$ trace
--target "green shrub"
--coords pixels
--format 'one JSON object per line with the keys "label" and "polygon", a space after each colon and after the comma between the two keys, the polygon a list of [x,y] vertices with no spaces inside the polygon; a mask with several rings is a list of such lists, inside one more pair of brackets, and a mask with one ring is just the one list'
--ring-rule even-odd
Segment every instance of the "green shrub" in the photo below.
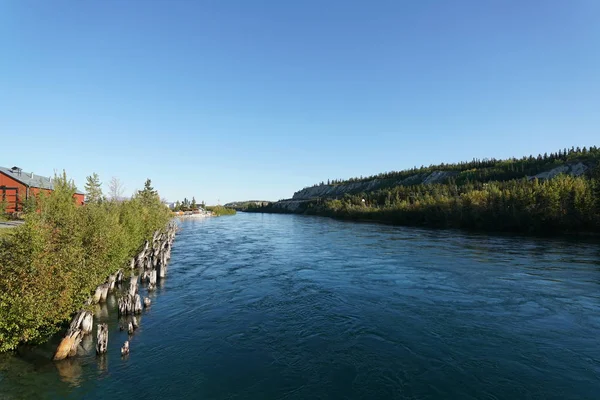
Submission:
{"label": "green shrub", "polygon": [[1,200],[0,203],[0,221],[2,221],[6,220],[6,211],[8,204],[9,203],[5,200]]}
{"label": "green shrub", "polygon": [[211,211],[215,216],[230,215],[234,215],[236,214],[236,210],[231,208],[229,208],[222,206],[210,206],[206,207],[207,211]]}
{"label": "green shrub", "polygon": [[80,307],[96,286],[104,281],[108,275],[127,265],[130,258],[135,254],[146,239],[150,239],[154,231],[165,227],[171,217],[169,212],[161,203],[156,193],[139,192],[130,200],[122,202],[107,202],[77,206],[73,200],[75,185],[64,174],[55,178],[55,189],[49,196],[40,196],[37,201],[38,211],[30,209],[25,215],[25,223],[4,239],[0,251],[0,352],[14,349],[19,343],[34,343],[42,341],[57,330],[59,325],[70,317]]}

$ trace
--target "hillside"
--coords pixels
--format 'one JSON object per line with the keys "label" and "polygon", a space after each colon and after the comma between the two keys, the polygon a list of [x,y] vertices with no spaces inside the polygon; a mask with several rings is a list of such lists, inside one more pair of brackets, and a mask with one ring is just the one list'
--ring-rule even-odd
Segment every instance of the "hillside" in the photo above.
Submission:
{"label": "hillside", "polygon": [[594,146],[590,148],[574,148],[561,150],[555,153],[502,160],[477,160],[453,164],[443,164],[384,173],[374,176],[324,182],[298,191],[292,198],[247,211],[305,213],[349,219],[372,220],[398,224],[495,230],[523,231],[596,232],[600,230],[600,150]]}
{"label": "hillside", "polygon": [[469,182],[505,181],[514,179],[527,178],[549,179],[563,173],[578,177],[597,165],[600,160],[600,151],[595,145],[589,149],[573,147],[569,150],[565,149],[555,153],[502,160],[488,159],[452,164],[441,164],[407,170],[388,172],[369,177],[353,178],[346,180],[331,180],[326,184],[322,182],[294,193],[292,200],[305,200],[315,198],[336,198],[348,194],[372,191],[397,186],[409,186],[421,184],[450,183],[459,185]]}

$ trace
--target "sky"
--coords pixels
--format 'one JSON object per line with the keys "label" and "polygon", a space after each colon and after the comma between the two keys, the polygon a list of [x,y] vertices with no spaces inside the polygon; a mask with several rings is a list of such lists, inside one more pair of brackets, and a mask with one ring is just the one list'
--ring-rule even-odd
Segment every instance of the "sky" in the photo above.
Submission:
{"label": "sky", "polygon": [[600,145],[600,0],[383,1],[141,0],[66,1],[62,0],[0,0],[0,165],[48,176],[63,170],[83,189],[86,176],[96,172],[107,186],[113,175],[123,182],[128,195],[141,188],[148,177],[164,199],[174,201],[186,197],[212,204],[248,199],[275,200],[292,197],[293,192],[327,179],[361,176],[425,165],[490,157],[501,158],[550,152],[566,147]]}

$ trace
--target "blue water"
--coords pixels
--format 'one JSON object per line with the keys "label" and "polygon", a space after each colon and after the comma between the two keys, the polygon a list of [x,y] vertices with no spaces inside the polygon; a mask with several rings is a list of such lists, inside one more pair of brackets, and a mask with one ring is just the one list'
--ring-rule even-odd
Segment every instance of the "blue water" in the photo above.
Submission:
{"label": "blue water", "polygon": [[[230,217],[183,221],[175,243],[167,278],[153,295],[153,306],[141,316],[141,327],[131,339],[131,354],[123,359],[118,352],[128,333],[118,331],[114,303],[98,308],[99,319],[110,324],[109,354],[100,359],[91,351],[61,363],[49,361],[55,342],[22,351],[20,356],[0,356],[0,398],[263,399],[600,399],[600,244],[587,241],[473,235],[456,231],[430,230],[343,222],[317,217],[282,215],[240,214]],[[94,342],[84,343],[91,350]]]}

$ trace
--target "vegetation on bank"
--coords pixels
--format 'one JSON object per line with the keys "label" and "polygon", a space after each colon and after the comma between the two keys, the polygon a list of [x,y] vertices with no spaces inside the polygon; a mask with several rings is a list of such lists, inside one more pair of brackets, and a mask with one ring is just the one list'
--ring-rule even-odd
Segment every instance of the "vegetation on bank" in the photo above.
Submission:
{"label": "vegetation on bank", "polygon": [[233,202],[225,204],[225,207],[234,209],[237,211],[246,211],[249,209],[254,210],[268,205],[272,201],[260,200],[249,200],[247,201],[243,201]]}
{"label": "vegetation on bank", "polygon": [[235,215],[237,210],[230,208],[218,205],[216,206],[208,206],[207,205],[206,210],[211,212],[216,216],[231,215]]}
{"label": "vegetation on bank", "polygon": [[[477,161],[453,166],[467,165],[469,170],[442,184],[397,185],[368,192],[347,194],[339,198],[322,198],[301,202],[296,212],[356,220],[371,220],[404,225],[476,229],[495,231],[536,232],[590,232],[600,233],[600,152],[595,146],[590,149],[574,149],[537,157],[496,161]],[[576,177],[562,174],[549,180],[530,179],[526,175],[545,171],[568,162],[584,162],[590,167],[584,175]],[[249,211],[270,212],[285,212],[281,204],[275,204]],[[451,166],[440,166],[433,167],[446,170]]]}
{"label": "vegetation on bank", "polygon": [[[70,318],[72,313],[79,309],[95,287],[118,269],[124,267],[146,239],[150,239],[155,230],[164,228],[172,215],[160,201],[158,194],[151,186],[150,180],[146,181],[145,190],[138,191],[131,199],[123,201],[108,201],[97,191],[86,206],[77,206],[73,200],[74,185],[64,173],[53,180],[55,189],[51,194],[38,196],[35,207],[30,207],[25,214],[25,224],[13,229],[11,234],[0,239],[0,352],[14,349],[19,343],[33,343],[41,341],[57,331],[59,325]],[[93,177],[90,181],[96,182],[98,177]]]}

